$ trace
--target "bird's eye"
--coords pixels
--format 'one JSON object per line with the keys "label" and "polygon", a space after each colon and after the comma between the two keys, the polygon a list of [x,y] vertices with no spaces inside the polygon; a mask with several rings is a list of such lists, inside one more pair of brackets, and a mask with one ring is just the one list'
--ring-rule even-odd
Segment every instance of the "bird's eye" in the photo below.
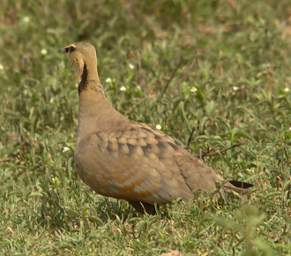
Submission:
{"label": "bird's eye", "polygon": [[76,48],[73,46],[68,46],[70,47],[66,47],[65,50],[66,53],[70,53],[74,51]]}

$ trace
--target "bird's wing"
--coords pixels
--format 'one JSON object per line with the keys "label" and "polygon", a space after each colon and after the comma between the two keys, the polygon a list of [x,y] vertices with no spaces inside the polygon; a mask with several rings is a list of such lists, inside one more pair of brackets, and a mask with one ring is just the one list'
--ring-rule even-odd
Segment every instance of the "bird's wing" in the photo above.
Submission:
{"label": "bird's wing", "polygon": [[81,141],[77,165],[81,178],[96,191],[101,194],[131,201],[138,201],[161,204],[166,203],[178,197],[189,198],[193,195],[187,185],[176,161],[175,156],[181,154],[179,146],[176,145],[172,139],[159,131],[152,129],[144,124],[132,123],[128,128],[109,132],[98,132]]}

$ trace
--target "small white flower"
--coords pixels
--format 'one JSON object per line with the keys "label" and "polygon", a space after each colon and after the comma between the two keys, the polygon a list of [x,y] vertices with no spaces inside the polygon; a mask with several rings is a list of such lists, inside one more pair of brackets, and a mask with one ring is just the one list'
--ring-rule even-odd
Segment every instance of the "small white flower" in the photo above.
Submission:
{"label": "small white flower", "polygon": [[75,88],[78,88],[79,84],[80,83],[75,83]]}
{"label": "small white flower", "polygon": [[233,91],[238,91],[239,89],[239,87],[235,86],[232,87]]}
{"label": "small white flower", "polygon": [[291,131],[291,125],[289,128],[289,131]]}
{"label": "small white flower", "polygon": [[121,86],[120,89],[120,91],[124,92],[125,90],[126,92],[126,87],[125,86]]}
{"label": "small white flower", "polygon": [[133,70],[135,67],[132,63],[130,63],[128,64],[129,68],[129,69]]}
{"label": "small white flower", "polygon": [[70,149],[70,148],[65,146],[62,151],[64,153],[69,151]]}
{"label": "small white flower", "polygon": [[[54,102],[54,98],[50,98],[49,102],[52,103]],[[27,93],[28,95],[28,92]]]}
{"label": "small white flower", "polygon": [[161,130],[162,128],[160,124],[157,124],[155,127],[156,129]]}
{"label": "small white flower", "polygon": [[111,83],[112,82],[111,78],[107,77],[109,78],[106,78],[105,82],[107,83]]}
{"label": "small white flower", "polygon": [[0,71],[4,70],[4,66],[0,63]]}
{"label": "small white flower", "polygon": [[141,86],[138,85],[137,88],[139,90],[141,90]]}
{"label": "small white flower", "polygon": [[47,50],[43,48],[41,51],[41,55],[46,55],[47,54]]}
{"label": "small white flower", "polygon": [[195,93],[197,92],[197,89],[194,85],[190,90],[190,92]]}
{"label": "small white flower", "polygon": [[30,17],[29,16],[25,16],[24,18],[23,16],[23,22],[25,23],[29,23],[30,21]]}
{"label": "small white flower", "polygon": [[284,92],[286,92],[286,93],[290,91],[290,88],[286,87],[284,88]]}

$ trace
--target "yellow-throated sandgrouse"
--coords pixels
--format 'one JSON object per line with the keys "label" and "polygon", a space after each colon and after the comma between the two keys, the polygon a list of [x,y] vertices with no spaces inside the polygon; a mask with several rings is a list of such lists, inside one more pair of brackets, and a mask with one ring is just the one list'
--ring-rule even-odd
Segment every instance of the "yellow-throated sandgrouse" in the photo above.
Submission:
{"label": "yellow-throated sandgrouse", "polygon": [[181,147],[176,144],[173,139],[159,131],[151,128],[145,124],[134,122],[115,110],[106,98],[98,76],[96,52],[94,46],[86,42],[78,42],[67,46],[63,50],[67,54],[75,69],[79,82],[79,111],[77,143],[75,155],[77,170],[82,180],[94,190],[102,195],[126,200],[139,211],[155,212],[155,205],[160,205],[170,202],[176,198],[192,199],[193,191],[200,190],[212,192],[216,190],[218,182],[223,190],[231,190],[242,192],[249,189],[252,185],[246,183],[235,181],[226,182],[219,174]]}

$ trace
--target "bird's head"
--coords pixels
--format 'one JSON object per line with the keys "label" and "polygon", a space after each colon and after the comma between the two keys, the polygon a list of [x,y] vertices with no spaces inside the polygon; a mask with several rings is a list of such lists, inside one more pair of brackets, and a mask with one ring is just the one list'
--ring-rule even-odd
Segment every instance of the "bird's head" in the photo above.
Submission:
{"label": "bird's head", "polygon": [[93,45],[87,42],[77,42],[68,45],[60,50],[67,55],[76,72],[76,77],[79,83],[79,81],[81,81],[83,73],[86,71],[88,75],[92,77],[97,76],[98,79],[97,68],[97,60],[96,53],[95,49]]}

